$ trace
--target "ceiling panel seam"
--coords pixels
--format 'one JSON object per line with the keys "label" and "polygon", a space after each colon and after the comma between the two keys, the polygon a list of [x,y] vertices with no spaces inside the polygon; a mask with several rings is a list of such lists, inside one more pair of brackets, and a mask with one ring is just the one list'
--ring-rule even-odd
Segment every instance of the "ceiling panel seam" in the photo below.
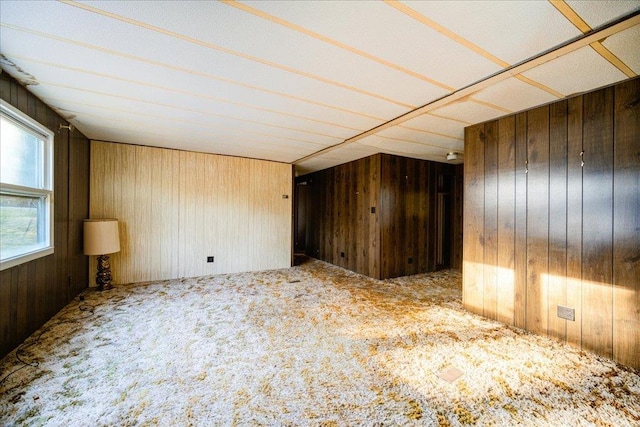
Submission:
{"label": "ceiling panel seam", "polygon": [[388,102],[405,108],[412,109],[416,108],[417,106],[393,99],[386,96],[369,91],[324,77],[281,64],[270,61],[224,47],[165,29],[130,18],[106,11],[70,0],[58,0],[64,4],[82,9],[86,11],[142,28],[187,42],[241,58],[267,66],[321,82]]}
{"label": "ceiling panel seam", "polygon": [[[397,0],[383,0],[384,3],[392,7],[423,24],[431,28],[454,41],[490,60],[505,69],[512,65],[490,53],[481,47],[450,30],[425,16]],[[516,75],[515,77],[524,82],[532,85],[549,93],[558,98],[564,97],[564,95],[549,87],[540,83],[527,78],[521,78]]]}
{"label": "ceiling panel seam", "polygon": [[401,66],[392,62],[331,38],[290,22],[234,0],[219,0],[224,4],[233,7],[289,29],[309,36],[316,39],[344,50],[353,54],[358,55],[375,62],[422,80],[450,92],[455,90],[455,87],[450,86],[417,72]]}
{"label": "ceiling panel seam", "polygon": [[183,73],[189,74],[207,79],[219,81],[230,84],[245,87],[249,89],[258,91],[310,104],[332,109],[346,113],[376,120],[383,122],[387,119],[329,104],[293,95],[246,83],[207,73],[200,72],[186,68],[180,67],[174,65],[132,55],[98,46],[45,33],[30,29],[3,23],[0,26],[14,30],[65,43],[70,44],[135,61],[142,62],[147,64],[177,71]]}
{"label": "ceiling panel seam", "polygon": [[88,93],[107,97],[116,98],[153,105],[169,108],[182,111],[186,111],[207,116],[218,117],[250,123],[270,127],[289,130],[321,136],[329,138],[342,140],[342,138],[335,136],[303,129],[299,129],[290,127],[277,125],[269,123],[245,119],[227,115],[202,111],[196,110],[174,105],[148,101],[138,99],[109,93],[86,89],[82,89],[67,85],[50,82],[41,82],[41,84],[56,87]]}
{"label": "ceiling panel seam", "polygon": [[[552,5],[570,22],[584,34],[594,31],[575,10],[563,0],[548,0]],[[613,53],[602,44],[603,38],[590,44],[591,48],[606,60],[621,71],[628,77],[635,77],[637,74]]]}
{"label": "ceiling panel seam", "polygon": [[[417,72],[401,66],[392,62],[356,48],[352,46],[313,31],[262,11],[241,3],[235,0],[220,0],[225,4],[284,27],[301,33],[326,43],[340,48],[348,52],[362,57],[406,74],[420,79],[430,83],[448,91],[453,92],[456,88],[443,83]],[[478,101],[487,106],[506,112],[512,112],[504,107],[482,101]],[[474,98],[469,100],[473,102],[477,102]],[[507,67],[510,64],[504,63]],[[545,85],[538,84],[540,87]],[[473,48],[472,50],[477,53]]]}
{"label": "ceiling panel seam", "polygon": [[640,24],[640,11],[631,14],[590,33],[581,36],[562,45],[540,54],[502,71],[481,80],[457,91],[395,118],[354,137],[347,139],[342,142],[328,147],[297,160],[292,164],[297,164],[357,141],[371,135],[375,135],[380,131],[412,119],[436,109],[467,97],[473,93],[506,79],[522,73],[591,44],[595,41],[600,40],[627,29]]}
{"label": "ceiling panel seam", "polygon": [[244,108],[257,110],[313,122],[360,132],[367,129],[357,128],[317,119],[277,110],[262,107],[255,105],[239,102],[204,94],[185,91],[141,81],[128,79],[107,74],[96,72],[75,67],[70,67],[65,65],[52,63],[9,53],[7,53],[8,57],[19,59],[23,61],[30,62],[53,67],[55,68],[68,70],[84,74],[97,76],[132,84],[166,91],[184,95],[238,106]]}
{"label": "ceiling panel seam", "polygon": [[[175,117],[170,117],[115,108],[78,102],[49,96],[45,96],[41,99],[49,104],[47,105],[55,105],[59,103],[64,104],[69,104],[93,108],[103,110],[108,110],[113,112],[152,118],[167,121],[182,123],[189,125],[201,126],[209,123],[182,119]],[[315,141],[311,141],[295,138],[287,137],[279,135],[266,134],[245,129],[241,129],[243,133],[265,137],[293,141],[300,143],[326,147],[327,144]],[[109,120],[122,122],[122,119],[118,118],[111,119],[91,113],[83,112],[83,116],[93,116],[99,119]],[[75,111],[53,106],[52,108],[61,113],[63,117],[69,113],[75,113]],[[223,131],[235,131],[235,128],[224,128],[217,125],[215,127]],[[73,120],[81,125],[83,123],[76,119],[72,118],[66,120]],[[127,120],[131,123],[140,123],[140,121],[134,120]]]}

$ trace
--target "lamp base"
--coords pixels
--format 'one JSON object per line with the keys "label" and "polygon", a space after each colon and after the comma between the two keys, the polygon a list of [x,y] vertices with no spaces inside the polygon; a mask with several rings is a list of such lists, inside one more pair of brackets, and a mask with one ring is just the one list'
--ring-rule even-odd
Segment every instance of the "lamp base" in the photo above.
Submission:
{"label": "lamp base", "polygon": [[100,255],[97,259],[97,269],[96,282],[100,291],[112,289],[113,287],[111,283],[112,281],[112,277],[110,268],[109,257],[108,255]]}

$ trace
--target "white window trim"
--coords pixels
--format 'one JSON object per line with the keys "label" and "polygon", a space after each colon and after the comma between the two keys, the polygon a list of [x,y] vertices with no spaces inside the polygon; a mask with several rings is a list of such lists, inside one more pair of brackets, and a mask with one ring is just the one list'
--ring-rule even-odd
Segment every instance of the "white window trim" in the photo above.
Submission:
{"label": "white window trim", "polygon": [[24,113],[3,100],[0,100],[0,111],[13,120],[27,127],[41,135],[44,141],[44,187],[40,189],[9,184],[0,183],[0,193],[6,194],[38,196],[44,197],[48,201],[47,206],[49,219],[46,232],[49,236],[49,245],[45,247],[29,252],[2,260],[0,262],[0,271],[49,255],[54,254],[54,205],[53,182],[54,164],[53,159],[54,155],[53,151],[54,133],[46,127]]}

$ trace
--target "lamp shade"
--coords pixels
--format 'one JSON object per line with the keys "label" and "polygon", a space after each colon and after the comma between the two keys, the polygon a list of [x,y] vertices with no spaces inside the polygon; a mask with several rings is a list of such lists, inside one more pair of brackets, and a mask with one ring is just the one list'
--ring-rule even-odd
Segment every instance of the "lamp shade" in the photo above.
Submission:
{"label": "lamp shade", "polygon": [[89,255],[103,255],[118,252],[120,251],[120,245],[118,223],[118,219],[88,219],[84,221],[84,254]]}

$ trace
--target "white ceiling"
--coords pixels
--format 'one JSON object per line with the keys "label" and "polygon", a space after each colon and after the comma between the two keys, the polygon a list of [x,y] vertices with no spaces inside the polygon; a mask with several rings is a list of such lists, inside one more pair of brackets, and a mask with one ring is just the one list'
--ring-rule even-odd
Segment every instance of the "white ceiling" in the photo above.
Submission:
{"label": "white ceiling", "polygon": [[295,164],[299,173],[314,171],[381,152],[444,162],[448,151],[463,153],[464,127],[632,77],[640,72],[640,1],[276,1],[230,2],[198,1],[0,1],[0,48],[2,69],[19,80],[91,139],[164,147],[271,160]]}

